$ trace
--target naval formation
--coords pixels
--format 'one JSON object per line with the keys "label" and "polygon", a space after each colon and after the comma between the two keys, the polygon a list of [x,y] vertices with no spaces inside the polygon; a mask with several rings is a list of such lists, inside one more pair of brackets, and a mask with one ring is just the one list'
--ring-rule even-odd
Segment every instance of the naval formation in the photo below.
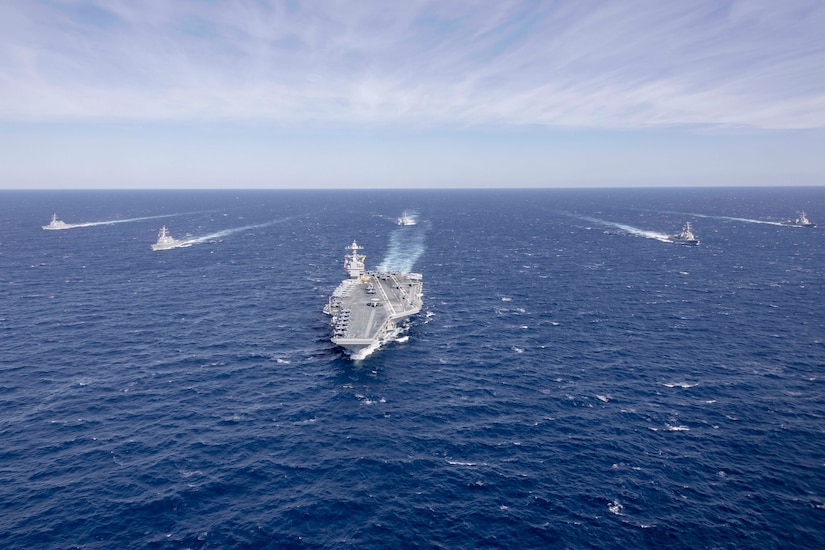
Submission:
{"label": "naval formation", "polygon": [[[423,302],[423,283],[421,274],[396,271],[367,271],[364,263],[365,257],[359,253],[363,249],[355,241],[346,249],[350,252],[345,256],[344,267],[350,277],[341,282],[330,297],[323,312],[331,316],[332,336],[331,341],[344,350],[345,354],[355,361],[363,359],[386,343],[399,336],[407,327],[408,319],[421,311]],[[165,250],[191,245],[189,241],[179,241],[172,238],[163,226],[159,234],[158,241],[152,245],[152,250]],[[697,245],[700,241],[693,235],[691,226],[688,222],[679,234],[670,236],[670,242]],[[47,230],[58,230],[97,224],[68,224],[58,219],[56,213],[48,224],[42,227]],[[804,212],[800,212],[797,218],[785,221],[779,225],[811,228],[817,226],[808,220]],[[405,213],[396,221],[400,225],[415,225],[416,221]],[[102,224],[117,222],[98,222]]]}

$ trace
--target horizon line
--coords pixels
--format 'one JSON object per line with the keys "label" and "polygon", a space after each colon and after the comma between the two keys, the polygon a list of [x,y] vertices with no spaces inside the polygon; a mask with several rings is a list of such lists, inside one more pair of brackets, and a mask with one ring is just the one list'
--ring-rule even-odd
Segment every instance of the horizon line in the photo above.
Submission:
{"label": "horizon line", "polygon": [[590,190],[651,189],[740,189],[757,188],[762,189],[817,188],[825,188],[825,183],[820,184],[793,184],[789,185],[773,184],[722,185],[710,184],[682,185],[629,185],[543,186],[507,186],[453,187],[436,186],[430,187],[316,187],[309,188],[301,187],[240,187],[236,188],[226,187],[132,187],[110,188],[82,187],[54,188],[21,188],[14,187],[4,188],[0,187],[0,191],[18,191],[31,192],[54,191],[105,191],[109,192],[126,191],[311,191],[431,191],[435,190],[466,191],[507,190],[515,191],[524,190]]}

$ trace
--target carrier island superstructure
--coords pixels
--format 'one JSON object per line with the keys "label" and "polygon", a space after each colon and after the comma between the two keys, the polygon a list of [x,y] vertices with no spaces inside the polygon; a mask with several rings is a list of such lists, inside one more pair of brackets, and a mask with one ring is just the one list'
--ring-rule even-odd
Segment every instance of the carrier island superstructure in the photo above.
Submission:
{"label": "carrier island superstructure", "polygon": [[347,249],[350,253],[345,256],[344,267],[350,277],[342,281],[329,298],[328,304],[324,308],[324,313],[331,315],[332,333],[331,341],[338,346],[353,360],[361,360],[384,344],[399,335],[404,329],[404,321],[422,309],[422,275],[417,273],[405,273],[397,271],[366,271],[364,262],[366,257],[359,253],[363,248],[354,241]]}

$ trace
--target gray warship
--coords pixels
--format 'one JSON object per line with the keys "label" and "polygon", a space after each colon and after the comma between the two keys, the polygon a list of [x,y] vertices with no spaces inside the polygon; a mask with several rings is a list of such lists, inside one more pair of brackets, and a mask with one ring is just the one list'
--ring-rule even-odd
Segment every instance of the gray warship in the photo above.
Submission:
{"label": "gray warship", "polygon": [[686,222],[680,232],[676,234],[671,237],[671,242],[678,244],[689,245],[694,246],[698,245],[700,241],[696,238],[692,231],[692,228],[690,222]]}
{"label": "gray warship", "polygon": [[49,224],[42,226],[42,229],[47,230],[56,230],[67,229],[71,227],[70,225],[62,221],[57,218],[56,213],[54,213],[51,220]]}
{"label": "gray warship", "polygon": [[783,225],[795,227],[814,228],[816,227],[816,224],[811,222],[807,217],[805,211],[800,211],[797,218],[789,220],[782,222]]}
{"label": "gray warship", "polygon": [[366,271],[364,262],[366,257],[359,253],[363,248],[354,241],[347,249],[352,253],[345,255],[344,266],[350,277],[342,281],[330,297],[323,312],[331,316],[332,334],[331,341],[342,349],[353,360],[362,360],[381,346],[399,335],[405,329],[403,322],[422,309],[422,275],[417,273],[406,273],[395,271]]}

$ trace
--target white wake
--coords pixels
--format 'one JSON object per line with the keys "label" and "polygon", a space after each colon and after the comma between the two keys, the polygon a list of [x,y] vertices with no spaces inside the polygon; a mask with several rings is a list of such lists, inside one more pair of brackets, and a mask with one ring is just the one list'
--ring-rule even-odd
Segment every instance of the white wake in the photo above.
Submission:
{"label": "white wake", "polygon": [[672,242],[671,236],[667,234],[643,229],[628,225],[610,221],[582,216],[577,216],[581,219],[608,226],[617,228],[634,235],[646,238],[654,239],[663,242]]}
{"label": "white wake", "polygon": [[684,215],[702,218],[721,219],[719,220],[738,221],[748,223],[782,226],[785,224],[784,223],[761,220],[735,217],[707,215],[704,214],[690,213],[670,212],[674,214]]}
{"label": "white wake", "polygon": [[185,247],[212,241],[218,239],[240,232],[252,229],[262,228],[282,222],[286,220],[277,220],[259,224],[255,224],[232,228],[227,229],[201,236],[188,238],[179,240],[180,244],[176,245],[176,247]]}
{"label": "white wake", "polygon": [[398,271],[407,273],[411,272],[416,262],[425,251],[425,232],[418,226],[404,226],[396,229],[390,234],[389,247],[386,256],[376,268],[380,271]]}
{"label": "white wake", "polygon": [[92,222],[72,223],[67,223],[61,227],[53,228],[48,228],[59,230],[106,225],[110,225],[156,219],[200,213],[201,212],[186,212],[182,213],[177,213],[162,215],[149,216],[125,219],[108,220]]}

